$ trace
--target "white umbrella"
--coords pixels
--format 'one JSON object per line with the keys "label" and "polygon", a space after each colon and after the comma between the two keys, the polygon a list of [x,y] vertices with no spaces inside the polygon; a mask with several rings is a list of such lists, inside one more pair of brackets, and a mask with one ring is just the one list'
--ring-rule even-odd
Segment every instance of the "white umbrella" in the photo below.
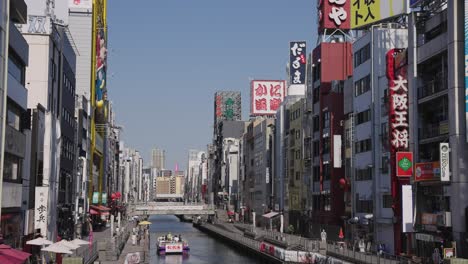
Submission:
{"label": "white umbrella", "polygon": [[79,246],[83,245],[87,245],[91,244],[87,241],[76,238],[77,239],[72,240],[71,243],[72,243]]}
{"label": "white umbrella", "polygon": [[80,247],[80,246],[70,242],[70,241],[65,240],[61,240],[61,241],[54,243],[57,244],[62,245],[72,250],[74,250]]}
{"label": "white umbrella", "polygon": [[66,246],[59,244],[56,243],[54,244],[42,249],[42,251],[50,252],[55,253],[68,254],[72,254],[72,252]]}
{"label": "white umbrella", "polygon": [[35,245],[40,246],[49,245],[53,244],[53,242],[41,237],[34,239],[26,242],[27,245]]}

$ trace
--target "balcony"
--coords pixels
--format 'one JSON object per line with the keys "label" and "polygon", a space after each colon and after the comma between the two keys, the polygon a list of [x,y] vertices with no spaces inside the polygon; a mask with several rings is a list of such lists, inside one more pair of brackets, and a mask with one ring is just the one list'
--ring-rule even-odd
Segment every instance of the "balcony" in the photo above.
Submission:
{"label": "balcony", "polygon": [[421,127],[423,128],[419,128],[419,136],[420,140],[421,140],[438,137],[439,136],[445,135],[449,133],[449,125],[448,120],[444,120],[446,121],[442,121],[437,124],[426,124]]}
{"label": "balcony", "polygon": [[442,72],[438,72],[440,73],[437,73],[434,79],[424,82],[423,85],[419,86],[418,91],[418,99],[420,99],[436,94],[445,90],[447,90],[447,77]]}

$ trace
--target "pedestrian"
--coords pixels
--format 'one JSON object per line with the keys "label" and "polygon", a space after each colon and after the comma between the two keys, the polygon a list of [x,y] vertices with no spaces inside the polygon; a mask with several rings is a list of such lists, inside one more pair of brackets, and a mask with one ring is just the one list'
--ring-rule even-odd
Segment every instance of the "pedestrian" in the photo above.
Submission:
{"label": "pedestrian", "polygon": [[139,233],[137,236],[137,245],[140,246],[141,235]]}

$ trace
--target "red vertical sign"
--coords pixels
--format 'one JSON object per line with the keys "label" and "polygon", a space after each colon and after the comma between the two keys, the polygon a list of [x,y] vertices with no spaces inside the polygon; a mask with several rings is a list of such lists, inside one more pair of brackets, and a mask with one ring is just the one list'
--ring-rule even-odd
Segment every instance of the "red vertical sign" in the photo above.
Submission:
{"label": "red vertical sign", "polygon": [[411,152],[397,152],[396,155],[396,165],[397,169],[396,174],[397,177],[411,177],[413,173],[413,153]]}

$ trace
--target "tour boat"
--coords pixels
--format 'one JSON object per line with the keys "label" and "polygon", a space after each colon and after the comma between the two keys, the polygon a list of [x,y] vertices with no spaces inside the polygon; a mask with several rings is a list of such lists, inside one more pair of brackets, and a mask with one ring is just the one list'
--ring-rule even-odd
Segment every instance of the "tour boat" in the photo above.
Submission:
{"label": "tour boat", "polygon": [[172,237],[171,235],[168,235],[164,236],[158,237],[157,246],[157,251],[158,255],[175,254],[188,254],[189,248],[188,242],[184,240],[179,240],[181,239],[177,236]]}

